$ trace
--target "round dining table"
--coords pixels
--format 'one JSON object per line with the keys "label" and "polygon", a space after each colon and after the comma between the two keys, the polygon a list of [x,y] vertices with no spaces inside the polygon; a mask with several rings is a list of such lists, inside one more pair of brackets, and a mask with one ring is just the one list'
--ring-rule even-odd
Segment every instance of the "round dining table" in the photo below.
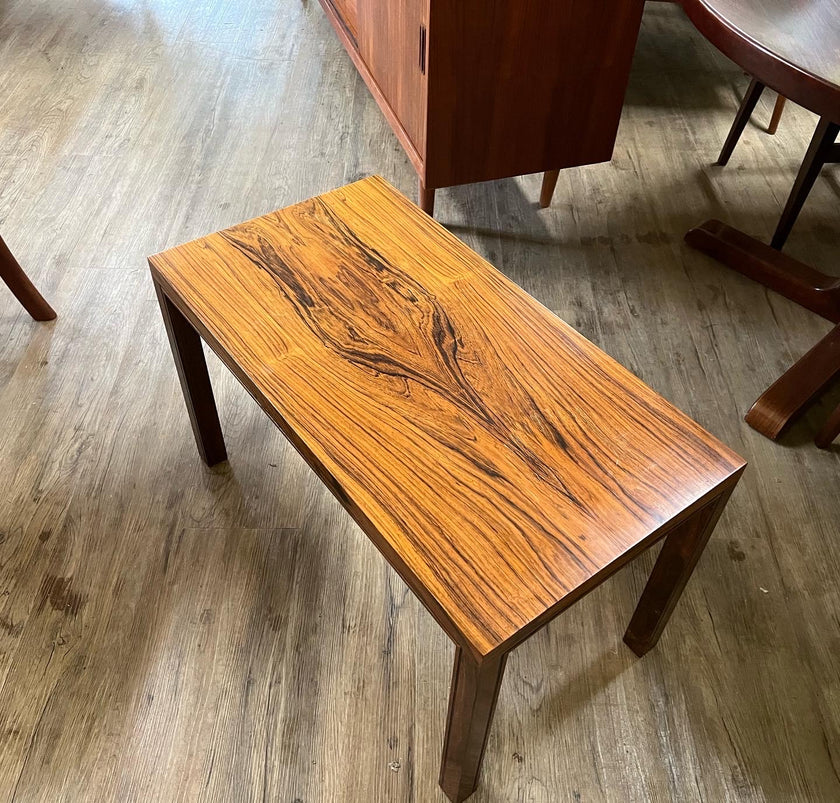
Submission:
{"label": "round dining table", "polygon": [[[821,272],[780,252],[779,229],[789,228],[823,163],[840,161],[840,145],[836,141],[840,125],[840,0],[682,0],[682,7],[693,24],[713,45],[759,82],[821,117],[774,239],[774,248],[717,220],[709,220],[686,234],[687,243],[838,325],[763,393],[745,417],[752,427],[773,440],[785,429],[840,371],[840,277]],[[840,407],[832,414],[815,440],[825,448],[840,434]]]}

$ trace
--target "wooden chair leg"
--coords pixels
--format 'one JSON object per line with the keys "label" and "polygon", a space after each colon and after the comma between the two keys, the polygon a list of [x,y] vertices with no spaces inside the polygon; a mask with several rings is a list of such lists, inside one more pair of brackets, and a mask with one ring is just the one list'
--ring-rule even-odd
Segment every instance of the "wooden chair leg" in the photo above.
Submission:
{"label": "wooden chair leg", "polygon": [[419,185],[419,207],[430,216],[434,216],[435,194],[435,188],[426,188],[421,179]]}
{"label": "wooden chair leg", "polygon": [[816,128],[804,160],[802,164],[771,242],[772,247],[779,250],[783,247],[812,187],[822,168],[826,162],[835,161],[835,142],[840,131],[840,125],[832,122],[827,118],[821,118]]}
{"label": "wooden chair leg", "polygon": [[753,78],[743,98],[740,106],[716,163],[722,166],[727,164],[742,133],[747,124],[756,105],[765,87],[762,83]]}
{"label": "wooden chair leg", "polygon": [[39,321],[48,321],[56,318],[56,313],[34,286],[0,236],[0,277],[34,320]]}
{"label": "wooden chair leg", "polygon": [[840,434],[840,405],[839,405],[830,416],[816,437],[815,442],[818,447],[824,449],[828,449],[832,443]]}
{"label": "wooden chair leg", "polygon": [[546,208],[550,206],[559,176],[560,170],[551,170],[544,173],[540,198],[540,208]]}
{"label": "wooden chair leg", "polygon": [[206,464],[212,466],[227,459],[225,446],[200,336],[190,323],[166,295],[162,287],[155,281],[155,286],[161,310],[199,453]]}
{"label": "wooden chair leg", "polygon": [[449,702],[449,708],[440,776],[440,785],[447,796],[454,803],[459,803],[471,795],[477,786],[480,769],[503,675],[506,661],[506,655],[489,659],[479,664],[466,650],[456,647]]}
{"label": "wooden chair leg", "polygon": [[624,637],[625,643],[640,657],[650,650],[658,641],[677,603],[734,488],[734,482],[716,498],[695,512],[668,534],[653,569]]}
{"label": "wooden chair leg", "polygon": [[767,132],[772,135],[775,135],[786,103],[786,98],[778,94],[768,127]]}

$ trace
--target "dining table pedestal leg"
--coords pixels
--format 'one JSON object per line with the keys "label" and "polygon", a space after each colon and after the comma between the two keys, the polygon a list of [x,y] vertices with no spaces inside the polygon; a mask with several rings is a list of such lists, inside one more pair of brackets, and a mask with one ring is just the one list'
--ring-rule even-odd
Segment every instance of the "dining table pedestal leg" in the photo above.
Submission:
{"label": "dining table pedestal leg", "polygon": [[709,220],[688,232],[685,237],[686,244],[705,253],[726,266],[737,271],[833,322],[840,322],[840,278],[819,271],[718,220]]}
{"label": "dining table pedestal leg", "polygon": [[[832,379],[840,373],[840,325],[837,325],[805,355],[795,363],[765,391],[753,405],[745,417],[746,422],[754,429],[772,440],[776,440],[785,428],[795,419]],[[828,438],[831,431],[830,421],[817,438],[819,446]],[[836,438],[836,432],[828,442]]]}

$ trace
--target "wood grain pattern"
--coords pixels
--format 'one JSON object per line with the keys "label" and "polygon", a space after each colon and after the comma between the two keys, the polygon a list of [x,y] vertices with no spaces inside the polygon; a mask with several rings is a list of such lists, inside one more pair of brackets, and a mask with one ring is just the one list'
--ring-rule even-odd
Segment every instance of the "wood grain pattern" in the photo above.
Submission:
{"label": "wood grain pattern", "polygon": [[481,657],[509,649],[660,534],[664,526],[702,503],[741,472],[743,461],[517,288],[376,177],[151,257],[152,273],[183,312],[197,320],[217,353],[247,378],[252,392],[457,642]]}

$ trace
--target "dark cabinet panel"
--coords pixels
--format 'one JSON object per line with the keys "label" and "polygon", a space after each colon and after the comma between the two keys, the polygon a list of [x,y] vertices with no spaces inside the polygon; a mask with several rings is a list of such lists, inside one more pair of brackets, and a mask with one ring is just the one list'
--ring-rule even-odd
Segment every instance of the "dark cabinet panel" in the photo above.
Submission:
{"label": "dark cabinet panel", "polygon": [[[419,174],[424,209],[432,210],[434,188],[599,162],[611,159],[644,0],[374,0],[320,0]],[[350,11],[355,14],[355,33],[348,35]],[[544,196],[549,197],[554,183],[547,182]]]}

